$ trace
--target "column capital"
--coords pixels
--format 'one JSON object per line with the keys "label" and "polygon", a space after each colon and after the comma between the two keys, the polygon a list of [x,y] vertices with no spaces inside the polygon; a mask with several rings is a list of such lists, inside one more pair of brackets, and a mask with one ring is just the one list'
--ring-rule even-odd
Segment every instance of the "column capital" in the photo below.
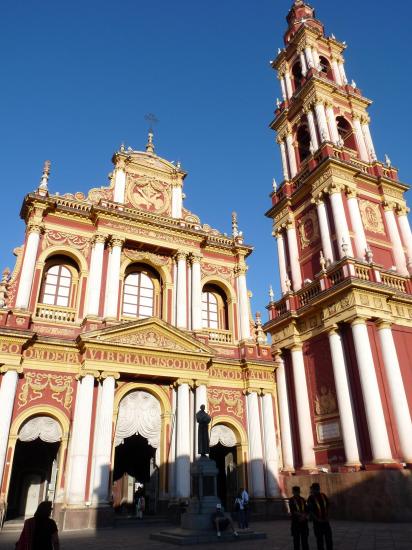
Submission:
{"label": "column capital", "polygon": [[193,385],[194,385],[195,388],[198,388],[200,386],[204,386],[208,387],[209,385],[209,381],[207,380],[195,380]]}
{"label": "column capital", "polygon": [[185,260],[187,259],[188,252],[182,250],[178,250],[175,255],[175,257],[176,261]]}
{"label": "column capital", "polygon": [[396,209],[396,213],[398,216],[398,217],[402,216],[406,216],[410,211],[410,208],[403,204],[397,204]]}
{"label": "column capital", "polygon": [[5,364],[0,367],[0,373],[6,374],[5,373],[10,371],[14,371],[18,374],[21,374],[25,371],[23,371],[23,367],[20,365],[9,365]]}
{"label": "column capital", "polygon": [[120,374],[116,372],[102,371],[99,378],[102,380],[104,380],[111,377],[117,380],[120,378]]}
{"label": "column capital", "polygon": [[194,386],[193,385],[193,379],[183,378],[179,378],[173,384],[175,388],[179,388],[178,387],[186,384],[187,385],[190,387]]}
{"label": "column capital", "polygon": [[191,264],[199,263],[199,265],[202,261],[203,257],[200,253],[191,253],[189,257],[189,260]]}
{"label": "column capital", "polygon": [[118,247],[122,248],[122,247],[125,242],[125,238],[118,236],[112,235],[109,242],[109,247],[111,248]]}
{"label": "column capital", "polygon": [[92,245],[94,245],[98,243],[105,243],[108,237],[107,235],[99,233],[97,233],[92,237],[91,241]]}
{"label": "column capital", "polygon": [[385,319],[379,319],[375,324],[377,330],[387,329],[391,329],[392,324],[393,323]]}
{"label": "column capital", "polygon": [[388,201],[384,200],[382,204],[383,208],[385,212],[388,211],[392,211],[395,209],[396,203],[391,201]]}
{"label": "column capital", "polygon": [[311,203],[317,206],[324,203],[323,191],[317,195],[311,198]]}
{"label": "column capital", "polygon": [[345,188],[345,193],[348,199],[355,198],[357,197],[357,189],[353,187],[347,186]]}
{"label": "column capital", "polygon": [[91,376],[96,379],[99,379],[100,377],[100,372],[96,370],[90,369],[85,369],[87,370],[83,370],[80,372],[75,376],[76,380],[80,381],[81,380],[87,376]]}
{"label": "column capital", "polygon": [[235,276],[238,277],[242,275],[246,275],[248,268],[249,267],[245,264],[239,264],[235,266],[233,271]]}
{"label": "column capital", "polygon": [[295,351],[302,351],[303,347],[303,343],[299,342],[295,342],[287,348],[292,352]]}
{"label": "column capital", "polygon": [[367,319],[366,317],[357,317],[350,321],[350,325],[352,326],[361,325],[366,325]]}
{"label": "column capital", "polygon": [[272,231],[272,237],[273,235],[276,239],[283,238],[283,228],[281,227],[274,227]]}
{"label": "column capital", "polygon": [[32,220],[28,222],[27,227],[27,234],[34,233],[42,234],[45,230],[44,225],[43,223]]}
{"label": "column capital", "polygon": [[333,335],[339,335],[339,328],[337,324],[334,324],[329,327],[328,326],[326,333],[327,331],[328,336]]}
{"label": "column capital", "polygon": [[337,183],[338,182],[332,182],[329,186],[328,185],[327,192],[330,196],[331,195],[335,193],[341,193],[343,185],[342,187],[342,185]]}

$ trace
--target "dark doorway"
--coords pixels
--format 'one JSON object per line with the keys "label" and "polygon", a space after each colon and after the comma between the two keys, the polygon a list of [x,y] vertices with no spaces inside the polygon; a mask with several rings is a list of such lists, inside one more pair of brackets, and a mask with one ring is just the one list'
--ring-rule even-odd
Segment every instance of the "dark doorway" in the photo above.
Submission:
{"label": "dark doorway", "polygon": [[218,496],[226,510],[231,511],[234,507],[234,502],[238,490],[236,456],[236,447],[226,447],[219,443],[210,448],[210,458],[215,461],[218,469],[217,488]]}
{"label": "dark doorway", "polygon": [[52,443],[46,443],[39,438],[30,442],[25,442],[17,441],[14,455],[12,472],[8,500],[8,506],[7,519],[11,519],[29,517],[33,515],[39,503],[43,500],[53,500],[57,474],[57,457],[60,445],[60,442]]}
{"label": "dark doorway", "polygon": [[134,494],[138,486],[142,487],[142,491],[146,500],[146,513],[155,513],[157,508],[158,492],[158,469],[155,462],[156,449],[149,445],[148,441],[140,435],[135,435],[125,439],[123,443],[117,446],[115,450],[114,468],[113,475],[113,504],[117,512],[134,513]]}

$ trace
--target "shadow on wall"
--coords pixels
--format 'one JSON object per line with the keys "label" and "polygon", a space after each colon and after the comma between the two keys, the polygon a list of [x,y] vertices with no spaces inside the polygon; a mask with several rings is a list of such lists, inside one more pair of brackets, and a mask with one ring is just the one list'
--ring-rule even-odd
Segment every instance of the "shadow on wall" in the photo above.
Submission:
{"label": "shadow on wall", "polygon": [[283,482],[286,494],[290,496],[294,485],[300,485],[302,497],[308,498],[310,491],[310,485],[314,482],[319,482],[322,490],[330,499],[331,507],[331,518],[345,520],[373,521],[384,522],[412,522],[412,470],[378,470],[376,471],[364,471],[349,473],[337,473],[310,475],[301,475],[284,477]]}

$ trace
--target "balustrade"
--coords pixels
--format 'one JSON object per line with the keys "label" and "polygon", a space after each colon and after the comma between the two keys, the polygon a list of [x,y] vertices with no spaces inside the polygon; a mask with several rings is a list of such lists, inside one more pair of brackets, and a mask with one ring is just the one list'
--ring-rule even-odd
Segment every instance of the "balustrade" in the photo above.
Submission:
{"label": "balustrade", "polygon": [[40,320],[44,320],[56,322],[61,323],[74,323],[76,319],[76,310],[72,308],[63,307],[48,305],[38,305],[36,308],[36,318]]}

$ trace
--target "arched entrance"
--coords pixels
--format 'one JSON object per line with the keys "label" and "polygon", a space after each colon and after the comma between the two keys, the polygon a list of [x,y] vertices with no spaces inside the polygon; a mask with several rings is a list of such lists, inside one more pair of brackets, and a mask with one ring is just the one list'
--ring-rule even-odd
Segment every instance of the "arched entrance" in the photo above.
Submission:
{"label": "arched entrance", "polygon": [[29,517],[33,515],[39,503],[43,500],[54,501],[56,487],[59,457],[62,437],[61,425],[53,418],[46,416],[37,416],[29,419],[20,427],[15,449],[9,490],[7,519]]}
{"label": "arched entrance", "polygon": [[115,444],[113,478],[113,503],[116,510],[128,509],[133,510],[134,493],[138,488],[142,491],[146,499],[146,513],[156,513],[157,509],[159,493],[159,466],[161,423],[161,409],[159,401],[150,393],[138,390],[127,394],[120,403],[115,435]]}
{"label": "arched entrance", "polygon": [[218,491],[218,496],[227,510],[232,510],[238,489],[237,439],[235,434],[231,428],[223,424],[214,425],[210,434],[210,458],[215,461],[219,472],[217,481]]}

